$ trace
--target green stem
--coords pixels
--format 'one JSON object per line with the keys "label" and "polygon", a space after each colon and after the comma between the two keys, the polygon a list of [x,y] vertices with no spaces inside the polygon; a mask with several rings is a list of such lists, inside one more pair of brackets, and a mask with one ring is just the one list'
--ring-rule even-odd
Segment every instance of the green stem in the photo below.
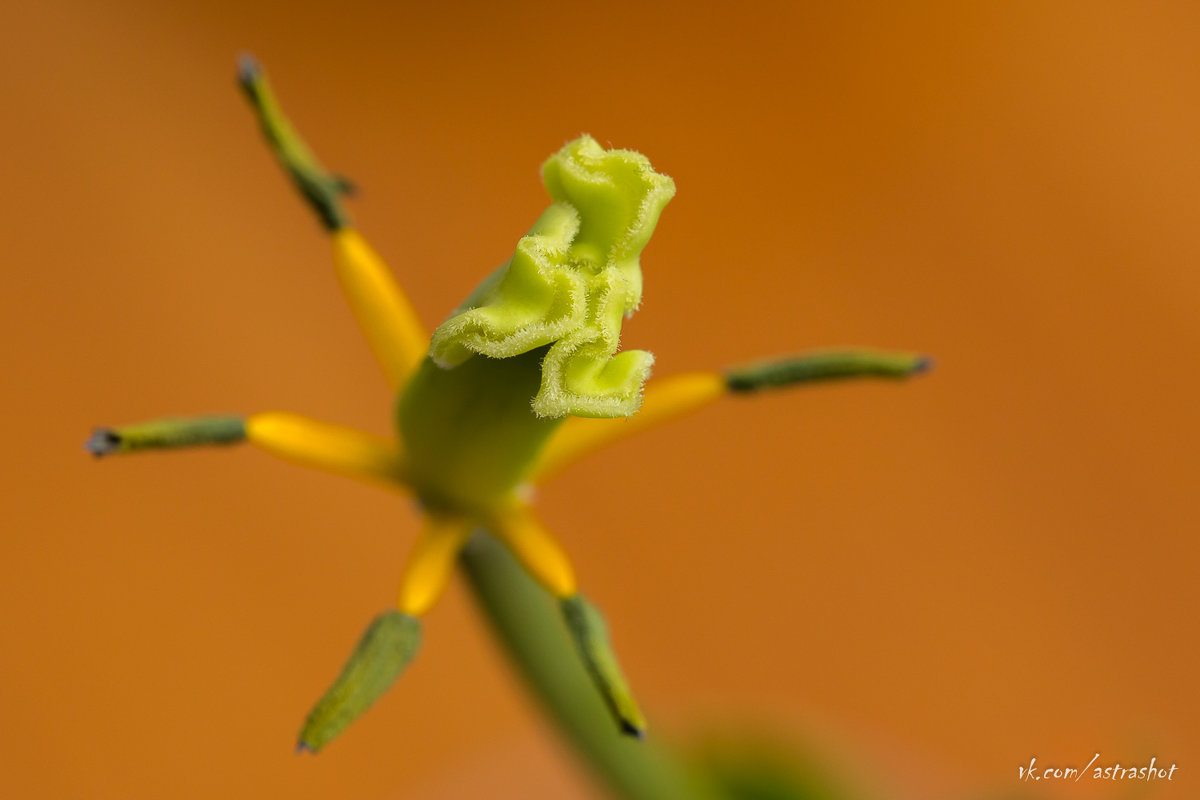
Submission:
{"label": "green stem", "polygon": [[461,555],[465,574],[480,607],[512,661],[560,729],[595,773],[619,796],[631,800],[662,800],[666,798],[687,798],[691,800],[727,800],[727,796],[685,764],[664,745],[653,740],[639,741],[619,733],[573,646],[555,603],[517,564],[502,546],[485,533],[478,533]]}

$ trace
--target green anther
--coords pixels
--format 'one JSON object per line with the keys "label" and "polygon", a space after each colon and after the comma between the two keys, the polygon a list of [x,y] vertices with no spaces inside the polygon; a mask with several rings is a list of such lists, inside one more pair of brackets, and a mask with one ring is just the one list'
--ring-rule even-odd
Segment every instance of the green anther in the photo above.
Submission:
{"label": "green anther", "polygon": [[622,732],[640,739],[644,737],[646,726],[645,720],[632,694],[611,646],[605,621],[600,612],[580,594],[560,601],[560,607],[565,621],[588,672]]}
{"label": "green anther", "polygon": [[317,159],[283,113],[258,62],[251,55],[242,55],[239,65],[239,82],[257,114],[263,133],[275,155],[307,202],[311,205],[327,230],[337,230],[347,226],[351,220],[341,204],[341,195],[353,193],[353,185],[345,178],[328,172]]}
{"label": "green anther", "polygon": [[792,357],[763,361],[725,371],[725,378],[730,391],[741,393],[784,387],[792,384],[840,379],[870,377],[901,379],[927,371],[932,363],[928,357],[910,353],[881,351],[868,349],[844,349],[813,352]]}
{"label": "green anther", "polygon": [[204,416],[183,418],[165,418],[114,428],[96,428],[84,447],[96,457],[154,449],[168,449],[210,445],[225,445],[239,442],[245,439],[244,419],[239,416]]}
{"label": "green anther", "polygon": [[377,616],[367,629],[341,673],[310,713],[299,736],[298,749],[317,752],[336,737],[379,698],[387,690],[413,659],[419,647],[421,634],[420,623],[416,618],[394,610]]}

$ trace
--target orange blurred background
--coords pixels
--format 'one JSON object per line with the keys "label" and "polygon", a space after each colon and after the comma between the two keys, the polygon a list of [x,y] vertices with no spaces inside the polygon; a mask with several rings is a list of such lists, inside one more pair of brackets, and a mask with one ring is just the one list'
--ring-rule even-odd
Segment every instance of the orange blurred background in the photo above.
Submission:
{"label": "orange blurred background", "polygon": [[[937,371],[908,385],[845,384],[735,402],[614,448],[545,487],[539,507],[572,553],[588,591],[608,612],[624,661],[660,736],[685,739],[726,719],[751,720],[815,748],[882,796],[927,800],[1026,790],[1034,797],[1196,796],[1200,754],[1196,572],[1200,254],[1200,7],[1193,3],[949,3],[669,5],[291,3],[10,2],[0,27],[0,140],[10,189],[1,201],[8,252],[0,306],[4,423],[0,778],[0,797],[598,798],[511,676],[459,584],[428,619],[423,654],[385,701],[317,759],[292,754],[297,727],[372,615],[390,603],[416,518],[396,497],[281,464],[251,449],[91,461],[80,446],[92,426],[171,414],[284,409],[387,433],[390,398],[336,288],[321,233],[269,157],[233,78],[236,53],[252,49],[267,66],[286,108],[326,163],[364,187],[351,213],[398,273],[430,326],[507,254],[547,203],[537,166],[579,132],[643,152],[679,186],[643,259],[647,300],[623,340],[656,353],[658,374],[720,366],[818,345],[879,345],[933,353]],[[1102,763],[1178,763],[1172,784],[1019,786],[1018,765],[1083,766],[1098,752]]]}

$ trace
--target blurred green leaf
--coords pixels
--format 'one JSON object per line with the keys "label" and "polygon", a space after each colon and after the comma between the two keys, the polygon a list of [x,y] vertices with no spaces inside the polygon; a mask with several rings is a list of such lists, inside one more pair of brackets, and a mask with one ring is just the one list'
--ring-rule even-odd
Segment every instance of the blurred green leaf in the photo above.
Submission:
{"label": "blurred green leaf", "polygon": [[863,793],[851,787],[848,780],[838,775],[824,754],[804,751],[798,746],[788,746],[763,734],[739,734],[735,736],[724,735],[709,740],[696,751],[695,765],[734,800],[863,800]]}

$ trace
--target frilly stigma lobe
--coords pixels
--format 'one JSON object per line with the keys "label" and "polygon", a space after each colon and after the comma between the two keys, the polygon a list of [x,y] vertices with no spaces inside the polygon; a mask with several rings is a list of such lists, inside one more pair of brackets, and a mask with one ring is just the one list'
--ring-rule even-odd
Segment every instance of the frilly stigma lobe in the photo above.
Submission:
{"label": "frilly stigma lobe", "polygon": [[476,355],[505,359],[549,344],[543,363],[540,388],[533,400],[534,413],[543,417],[579,416],[598,417],[631,416],[636,410],[654,358],[646,351],[633,350],[617,354],[622,320],[637,308],[643,292],[639,256],[652,234],[661,211],[675,193],[673,180],[654,171],[646,157],[628,150],[605,150],[587,135],[568,144],[542,166],[543,180],[554,202],[518,244],[512,259],[483,283],[433,334],[430,355],[438,365],[449,369]]}

